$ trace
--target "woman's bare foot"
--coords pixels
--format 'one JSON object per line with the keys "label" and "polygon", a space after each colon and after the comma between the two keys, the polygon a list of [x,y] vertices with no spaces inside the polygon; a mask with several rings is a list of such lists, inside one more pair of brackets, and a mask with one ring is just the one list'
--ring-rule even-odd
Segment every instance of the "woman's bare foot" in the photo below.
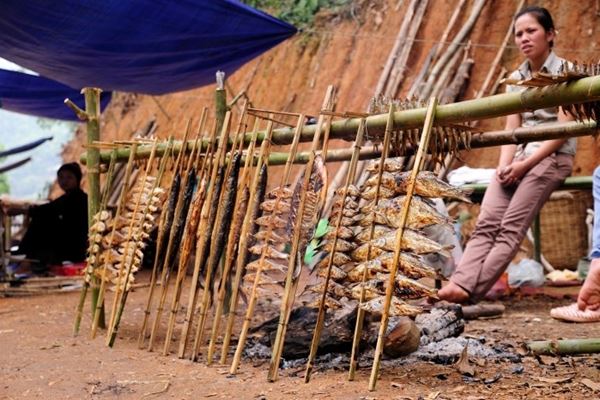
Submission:
{"label": "woman's bare foot", "polygon": [[590,266],[590,270],[578,297],[578,306],[580,310],[586,310],[584,309],[595,310],[600,309],[600,258],[598,259],[593,259]]}
{"label": "woman's bare foot", "polygon": [[448,284],[438,291],[438,297],[442,300],[455,303],[464,303],[468,301],[470,297],[467,291],[466,291],[458,285],[450,281]]}

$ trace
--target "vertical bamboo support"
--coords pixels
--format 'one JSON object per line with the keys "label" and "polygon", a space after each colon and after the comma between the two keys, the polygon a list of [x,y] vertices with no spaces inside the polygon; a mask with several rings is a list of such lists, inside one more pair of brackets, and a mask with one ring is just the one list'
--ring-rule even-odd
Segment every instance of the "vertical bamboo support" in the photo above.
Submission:
{"label": "vertical bamboo support", "polygon": [[[335,251],[337,245],[339,228],[340,228],[343,215],[343,212],[340,212],[335,223],[335,231],[332,243],[332,249],[328,256],[327,271],[324,284],[324,288],[321,296],[315,328],[313,332],[313,337],[311,343],[309,355],[306,366],[305,375],[305,383],[309,383],[313,367],[313,363],[315,359],[319,344],[324,323],[326,310],[325,306]],[[354,182],[361,147],[363,143],[365,120],[361,119],[354,144],[352,157],[350,161],[349,171],[346,177],[345,190],[341,199],[343,209],[347,196],[348,187]]]}
{"label": "vertical bamboo support", "polygon": [[226,98],[226,91],[224,88],[225,73],[219,70],[216,74],[217,87],[215,91],[215,101],[216,123],[216,132],[221,132],[225,118],[225,116],[228,110]]}
{"label": "vertical bamboo support", "polygon": [[[285,286],[280,312],[280,318],[277,332],[272,351],[272,355],[268,375],[268,380],[272,382],[276,380],[278,376],[279,364],[283,347],[289,314],[294,301],[295,287],[297,281],[294,276],[302,230],[302,221],[304,213],[306,194],[312,170],[316,156],[317,147],[320,141],[322,129],[326,118],[323,114],[320,117],[315,130],[308,162],[306,165],[300,200],[297,212],[297,217],[296,224],[294,228]],[[333,102],[334,92],[333,86],[329,86],[324,101],[323,108],[329,110]]]}
{"label": "vertical bamboo support", "polygon": [[[393,104],[390,104],[387,123],[385,132],[381,157],[379,163],[379,168],[375,196],[373,202],[373,222],[371,223],[368,243],[367,256],[368,261],[371,257],[371,241],[374,235],[375,219],[374,212],[379,200],[381,184],[384,168],[385,160],[387,159],[390,147],[392,133],[394,122],[393,120],[394,108]],[[361,289],[359,302],[357,310],[357,316],[352,345],[351,356],[349,362],[349,371],[348,380],[353,381],[357,367],[357,359],[361,335],[362,337],[362,328],[364,323],[365,311],[359,307],[365,300],[366,295],[365,286],[367,279],[367,269],[365,268],[361,281]]]}
{"label": "vertical bamboo support", "polygon": [[395,279],[400,258],[402,239],[414,191],[417,175],[421,167],[423,160],[423,156],[428,146],[429,141],[437,104],[437,99],[433,96],[429,102],[425,119],[424,126],[418,150],[410,177],[405,200],[404,200],[401,212],[401,217],[399,223],[400,228],[396,232],[394,257],[390,272],[389,280],[387,285],[384,305],[373,363],[369,384],[369,391],[375,390],[379,371],[384,339],[389,320],[389,311],[393,292],[395,284]]}
{"label": "vertical bamboo support", "polygon": [[[260,257],[259,266],[255,273],[255,276],[243,324],[230,373],[235,373],[241,360],[242,352],[245,346],[247,335],[254,312],[255,305],[258,298],[257,292],[264,263],[266,257],[267,245],[263,249]],[[294,137],[290,151],[289,157],[286,163],[279,187],[283,189],[289,181],[293,160],[295,156],[299,142],[301,132],[304,125],[304,115],[300,115],[297,124]],[[271,224],[266,231],[265,243],[268,243],[274,227]],[[273,209],[277,210],[281,198],[277,197]]]}
{"label": "vertical bamboo support", "polygon": [[[83,89],[85,101],[85,111],[81,110],[68,99],[64,102],[74,110],[79,118],[86,121],[87,135],[87,165],[88,199],[88,229],[92,224],[92,219],[98,210],[100,199],[99,164],[100,153],[99,149],[93,146],[93,142],[100,140],[100,128],[99,124],[100,112],[100,97],[101,89],[88,87]],[[83,305],[87,296],[88,285],[84,284],[81,293],[74,324],[74,335],[78,334],[83,311],[82,312]],[[98,297],[98,279],[92,276],[91,281],[92,290],[91,307],[92,316],[95,311]],[[102,327],[106,325],[103,317],[100,322]]]}

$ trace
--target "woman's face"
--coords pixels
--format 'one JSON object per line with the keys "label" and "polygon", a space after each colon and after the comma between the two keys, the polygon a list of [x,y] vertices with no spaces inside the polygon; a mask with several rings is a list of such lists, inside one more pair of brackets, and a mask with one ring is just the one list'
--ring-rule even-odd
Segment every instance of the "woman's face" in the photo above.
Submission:
{"label": "woman's face", "polygon": [[61,170],[57,176],[57,180],[59,185],[63,191],[68,192],[75,189],[80,186],[75,175],[71,172],[66,170]]}
{"label": "woman's face", "polygon": [[550,50],[550,42],[554,39],[555,35],[554,31],[545,31],[544,27],[542,26],[532,14],[524,14],[515,21],[515,42],[521,53],[527,58],[531,60],[539,60],[546,57]]}

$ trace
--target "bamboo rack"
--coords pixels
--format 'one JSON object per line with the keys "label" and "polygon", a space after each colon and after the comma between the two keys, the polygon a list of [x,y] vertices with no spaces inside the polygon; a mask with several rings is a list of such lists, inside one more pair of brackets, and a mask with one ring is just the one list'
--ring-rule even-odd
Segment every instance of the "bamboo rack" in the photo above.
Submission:
{"label": "bamboo rack", "polygon": [[[536,109],[547,108],[600,100],[600,76],[592,76],[573,81],[567,84],[561,84],[515,92],[502,94],[438,106],[436,114],[436,124],[452,124],[504,116]],[[403,129],[413,129],[422,127],[425,119],[426,107],[416,109],[399,111],[394,112],[394,125]],[[360,118],[351,118],[332,122],[331,129],[331,139],[348,139],[357,130]],[[372,135],[380,135],[384,133],[387,120],[387,114],[378,114],[366,118],[366,129]],[[273,131],[272,142],[277,145],[290,144],[293,138],[294,128],[280,128]],[[300,142],[311,142],[315,133],[316,125],[308,125],[303,128]],[[189,142],[184,145],[180,142],[176,142],[174,146],[174,152],[178,153],[182,148],[189,153],[193,147],[193,142]],[[149,146],[141,146],[136,154],[136,159],[147,158],[151,152]],[[129,149],[117,149],[117,161],[127,160],[129,153]],[[99,162],[107,164],[110,159],[110,152],[100,152]],[[260,131],[257,136],[257,140],[261,143],[265,136],[265,131]],[[164,145],[159,145],[157,149],[157,156],[161,156],[164,152]],[[245,138],[245,142],[249,143],[252,137],[252,133],[248,133]],[[81,162],[85,164],[88,156],[81,156]],[[208,145],[208,141],[202,141],[202,148]],[[491,146],[498,144],[487,144]]]}

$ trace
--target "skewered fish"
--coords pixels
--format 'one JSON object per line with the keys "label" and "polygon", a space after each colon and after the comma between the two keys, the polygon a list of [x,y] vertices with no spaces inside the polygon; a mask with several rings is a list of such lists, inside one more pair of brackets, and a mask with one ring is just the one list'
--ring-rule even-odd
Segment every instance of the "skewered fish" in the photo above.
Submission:
{"label": "skewered fish", "polygon": [[[415,184],[414,193],[420,196],[427,197],[440,197],[450,198],[466,202],[471,203],[467,192],[449,184],[441,180],[431,171],[421,171],[418,175]],[[394,194],[406,194],[410,178],[410,172],[393,173],[385,172],[382,175],[381,185],[387,189],[394,191]],[[377,183],[378,176],[373,176],[366,181],[366,187],[374,187]]]}
{"label": "skewered fish", "polygon": [[[353,250],[356,248],[356,244],[355,244],[351,242],[339,238],[336,240],[335,251],[340,252],[345,252]],[[329,240],[323,247],[323,250],[329,252],[333,251],[333,240]]]}
{"label": "skewered fish", "polygon": [[[342,285],[338,283],[333,280],[330,280],[328,286],[327,290],[328,294],[336,296],[339,298],[346,297],[350,294],[348,290]],[[325,282],[324,281],[317,284],[313,285],[307,287],[306,290],[316,293],[322,293],[324,289]]]}
{"label": "skewered fish", "polygon": [[[332,264],[331,269],[331,279],[336,280],[341,280],[346,278],[347,277],[347,273],[345,271],[338,267]],[[322,277],[326,277],[327,273],[327,268],[319,268],[318,273],[317,271],[318,276]]]}
{"label": "skewered fish", "polygon": [[396,287],[395,288],[395,294],[400,297],[404,298],[413,299],[424,297],[430,297],[428,298],[438,299],[437,291],[419,282],[402,275],[397,275],[395,278]]}
{"label": "skewered fish", "polygon": [[[422,313],[422,309],[417,306],[411,305],[397,298],[392,296],[389,312],[389,316],[408,316],[412,317]],[[361,309],[378,316],[381,316],[383,312],[385,297],[383,296],[379,296],[360,305]]]}
{"label": "skewered fish", "polygon": [[[375,223],[384,224],[394,228],[399,228],[404,200],[406,196],[399,196],[392,199],[386,199],[380,200],[376,206],[369,204],[361,208],[361,212],[367,216],[358,223],[363,226],[368,226],[373,222],[372,211],[375,213]],[[410,204],[406,226],[412,229],[418,229],[432,225],[446,225],[450,222],[448,218],[441,214],[433,207],[418,197],[413,197]]]}
{"label": "skewered fish", "polygon": [[[417,254],[424,254],[437,253],[446,257],[450,257],[449,249],[453,249],[452,245],[443,246],[411,229],[404,229],[401,244],[401,249],[406,250],[410,250]],[[371,245],[388,251],[394,251],[396,244],[396,231],[392,231],[387,233],[380,237],[371,241]]]}

